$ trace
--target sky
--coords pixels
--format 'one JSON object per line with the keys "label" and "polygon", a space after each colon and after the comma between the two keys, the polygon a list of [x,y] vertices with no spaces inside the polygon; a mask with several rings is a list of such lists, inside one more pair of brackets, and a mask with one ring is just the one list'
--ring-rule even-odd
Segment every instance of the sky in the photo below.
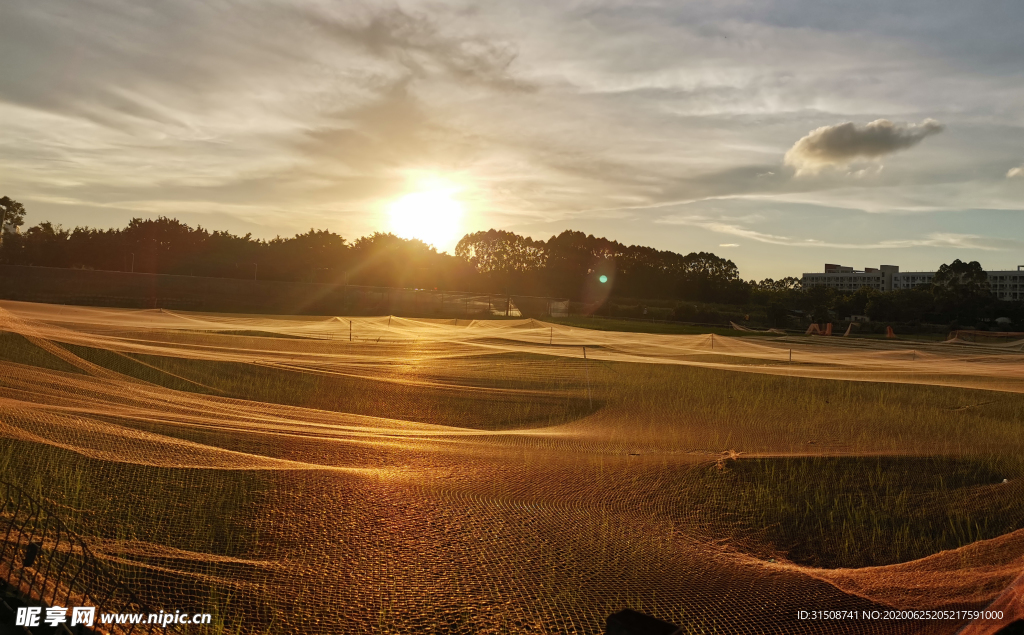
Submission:
{"label": "sky", "polygon": [[821,271],[825,262],[864,268],[893,263],[905,270],[931,270],[956,258],[979,261],[988,269],[1013,269],[1024,260],[1024,3],[1017,0],[971,2],[932,0],[837,2],[822,0],[413,2],[298,0],[177,0],[155,3],[115,0],[3,0],[0,11],[0,192],[26,205],[28,226],[46,220],[73,226],[117,227],[134,217],[171,216],[191,224],[265,238],[327,228],[351,240],[378,230],[417,235],[450,252],[464,233],[497,227],[544,240],[566,228],[675,252],[710,251],[734,261],[745,280]]}

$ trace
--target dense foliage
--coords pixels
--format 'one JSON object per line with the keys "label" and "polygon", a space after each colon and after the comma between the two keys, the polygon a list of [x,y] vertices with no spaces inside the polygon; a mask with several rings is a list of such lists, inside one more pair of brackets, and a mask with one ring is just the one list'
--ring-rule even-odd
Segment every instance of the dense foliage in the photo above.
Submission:
{"label": "dense foliage", "polygon": [[78,227],[71,231],[45,221],[21,234],[7,234],[0,257],[5,264],[87,268],[101,270],[310,282],[340,282],[379,286],[450,287],[468,282],[473,273],[470,267],[456,258],[436,251],[422,242],[379,233],[358,239],[353,244],[333,232],[313,230],[290,238],[277,238],[267,241],[199,227],[193,228],[177,220],[162,217],[154,220],[133,219],[126,228],[106,230]]}
{"label": "dense foliage", "polygon": [[608,285],[614,285],[614,296],[656,299],[688,299],[718,302],[744,302],[751,288],[740,279],[738,269],[733,262],[705,252],[684,255],[642,246],[627,246],[618,242],[575,231],[565,231],[545,241],[538,241],[509,232],[493,230],[466,235],[457,245],[455,255],[471,264],[490,286],[515,293],[577,297],[593,277],[605,276]]}
{"label": "dense foliage", "polygon": [[740,279],[735,264],[710,253],[679,254],[620,243],[568,230],[543,242],[496,229],[469,235],[459,243],[454,256],[439,252],[422,242],[380,233],[350,241],[330,231],[314,230],[288,238],[265,240],[192,226],[162,216],[157,219],[133,219],[124,229],[66,228],[45,221],[21,233],[7,233],[0,254],[3,264],[88,268],[100,270],[310,282],[341,282],[356,285],[428,288],[566,297],[586,300],[585,287],[605,274],[607,288],[619,296],[689,299],[724,302],[745,300],[750,287]]}
{"label": "dense foliage", "polygon": [[1024,329],[1024,302],[999,300],[990,291],[986,274],[980,263],[955,260],[940,267],[930,284],[924,284],[912,289],[900,289],[884,292],[864,287],[852,292],[823,287],[813,287],[804,291],[794,287],[785,288],[768,280],[757,285],[751,300],[766,307],[767,322],[772,326],[799,326],[814,322],[839,322],[854,316],[866,316],[873,322],[913,326],[923,324],[945,325],[954,328],[1008,329]]}
{"label": "dense foliage", "polygon": [[543,241],[496,229],[468,234],[458,244],[453,255],[439,252],[423,242],[380,233],[350,241],[330,231],[314,230],[293,237],[264,240],[196,227],[169,218],[133,219],[124,229],[66,228],[45,221],[21,233],[11,230],[23,224],[26,209],[16,201],[6,197],[0,199],[0,213],[5,226],[0,245],[0,262],[7,264],[302,282],[333,282],[358,285],[456,290],[486,293],[567,297],[610,315],[718,323],[736,320],[773,327],[804,327],[811,322],[841,321],[860,314],[880,323],[948,325],[954,327],[996,327],[996,318],[1008,318],[1013,328],[1024,328],[1024,303],[997,300],[990,292],[985,272],[979,263],[955,261],[941,266],[930,284],[911,289],[885,292],[864,288],[851,293],[823,287],[802,290],[797,277],[744,282],[733,262],[707,252],[683,254],[619,242],[568,230]]}

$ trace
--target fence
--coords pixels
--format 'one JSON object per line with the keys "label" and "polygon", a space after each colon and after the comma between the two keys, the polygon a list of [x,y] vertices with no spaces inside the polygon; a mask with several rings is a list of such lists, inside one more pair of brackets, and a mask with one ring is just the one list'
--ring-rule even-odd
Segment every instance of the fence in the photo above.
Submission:
{"label": "fence", "polygon": [[[0,481],[0,494],[4,503],[0,513],[0,535],[4,536],[0,549],[0,582],[5,582],[10,590],[20,597],[49,606],[94,606],[97,618],[102,613],[155,613],[115,579],[115,575],[94,556],[85,543],[48,509],[15,485]],[[104,629],[119,635],[136,635],[182,632],[173,625],[126,624],[122,625],[103,625]],[[100,631],[73,628],[69,632],[93,633]]]}
{"label": "fence", "polygon": [[568,299],[500,294],[485,294],[436,290],[202,277],[20,266],[0,265],[0,299],[63,304],[136,308],[160,308],[211,312],[334,315],[398,315],[410,317],[568,317],[569,303]]}

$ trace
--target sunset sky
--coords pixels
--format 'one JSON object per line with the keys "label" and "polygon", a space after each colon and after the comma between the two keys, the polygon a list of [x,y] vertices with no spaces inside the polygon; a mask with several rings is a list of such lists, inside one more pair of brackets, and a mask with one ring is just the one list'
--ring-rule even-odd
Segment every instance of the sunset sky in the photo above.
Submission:
{"label": "sunset sky", "polygon": [[954,258],[978,260],[987,268],[1017,268],[1024,255],[1024,2],[870,1],[851,3],[787,0],[692,2],[433,2],[225,1],[3,0],[0,11],[0,192],[25,204],[28,226],[47,219],[67,225],[122,226],[133,216],[173,216],[190,223],[268,238],[325,227],[351,239],[378,230],[420,234],[449,252],[462,233],[495,227],[544,239],[567,228],[679,252],[711,251],[736,261],[744,278],[780,277],[821,270],[823,263],[933,270]]}

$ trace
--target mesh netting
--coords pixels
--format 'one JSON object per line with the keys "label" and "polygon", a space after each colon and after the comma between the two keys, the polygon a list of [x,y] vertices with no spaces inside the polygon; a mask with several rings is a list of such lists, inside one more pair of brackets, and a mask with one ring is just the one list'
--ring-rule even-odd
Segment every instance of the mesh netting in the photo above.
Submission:
{"label": "mesh netting", "polygon": [[1024,356],[1018,343],[932,342],[771,336],[715,337],[591,331],[528,320],[489,321],[232,316],[4,303],[0,321],[0,477],[59,517],[118,584],[148,607],[214,614],[213,632],[276,633],[601,633],[606,615],[630,606],[699,633],[954,633],[971,620],[798,620],[799,610],[976,609],[1005,604],[1005,622],[1023,607],[1005,599],[1024,568]]}

